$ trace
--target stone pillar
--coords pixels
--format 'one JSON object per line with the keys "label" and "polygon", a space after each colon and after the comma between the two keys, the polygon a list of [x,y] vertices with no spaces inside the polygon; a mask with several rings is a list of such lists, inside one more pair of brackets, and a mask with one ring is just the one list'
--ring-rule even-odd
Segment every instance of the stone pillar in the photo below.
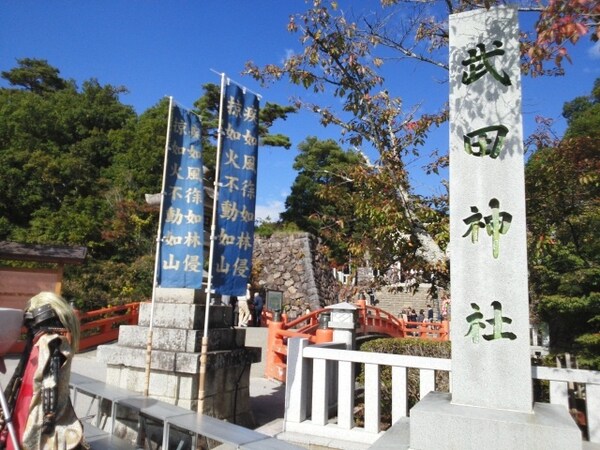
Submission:
{"label": "stone pillar", "polygon": [[[158,288],[156,295],[154,316],[149,396],[193,410],[197,409],[201,343],[204,325],[205,305],[204,293],[193,289]],[[260,361],[260,348],[245,348],[245,329],[232,327],[232,310],[231,306],[211,305],[210,309],[209,326],[209,346],[204,407],[204,414],[247,426],[254,425],[249,403],[250,364]],[[151,303],[144,303],[140,309],[138,326],[121,326],[117,344],[98,347],[98,359],[107,364],[107,383],[138,392],[143,392],[145,381],[146,344],[150,319]]]}
{"label": "stone pillar", "polygon": [[348,350],[355,350],[356,337],[357,317],[358,308],[354,305],[347,302],[343,302],[327,307],[331,312],[331,317],[329,321],[328,327],[333,330],[333,342],[340,342],[345,344]]}
{"label": "stone pillar", "polygon": [[[523,146],[521,115],[521,91],[518,40],[518,24],[515,10],[502,8],[483,13],[479,11],[451,17],[451,111],[450,142],[451,174],[450,183],[451,263],[452,339],[453,403],[464,405],[504,409],[529,413],[532,409],[528,301]],[[482,68],[463,65],[470,58],[474,65],[483,64]]]}
{"label": "stone pillar", "polygon": [[475,446],[488,449],[538,448],[551,449],[581,448],[581,436],[567,410],[553,405],[540,405],[533,409],[529,332],[523,145],[522,131],[519,33],[516,7],[498,7],[467,12],[450,16],[450,231],[452,325],[452,395],[430,393],[411,410],[411,448],[416,450],[434,448],[469,448]]}

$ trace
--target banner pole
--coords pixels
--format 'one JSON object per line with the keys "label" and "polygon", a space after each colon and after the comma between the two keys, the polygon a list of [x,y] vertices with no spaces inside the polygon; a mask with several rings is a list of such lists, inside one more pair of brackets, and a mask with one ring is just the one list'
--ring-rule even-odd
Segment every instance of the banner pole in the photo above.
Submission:
{"label": "banner pole", "polygon": [[213,198],[213,206],[211,224],[209,255],[208,278],[207,280],[205,314],[203,335],[201,345],[200,368],[197,412],[203,414],[203,409],[205,394],[206,373],[208,346],[208,337],[209,315],[210,303],[212,287],[212,280],[214,252],[216,229],[216,218],[218,205],[220,166],[220,159],[222,148],[222,127],[224,104],[225,74],[221,72],[221,86],[218,127],[217,142],[216,163]]}
{"label": "banner pole", "polygon": [[150,374],[151,364],[152,343],[153,333],[153,319],[156,294],[158,272],[160,261],[160,247],[162,228],[163,207],[164,203],[166,177],[167,173],[167,168],[169,145],[171,128],[173,97],[169,96],[169,107],[167,128],[163,168],[163,175],[160,200],[160,207],[158,227],[156,242],[156,249],[153,284],[150,316],[150,320],[147,337],[145,369],[145,373],[144,396],[148,397],[149,391]]}

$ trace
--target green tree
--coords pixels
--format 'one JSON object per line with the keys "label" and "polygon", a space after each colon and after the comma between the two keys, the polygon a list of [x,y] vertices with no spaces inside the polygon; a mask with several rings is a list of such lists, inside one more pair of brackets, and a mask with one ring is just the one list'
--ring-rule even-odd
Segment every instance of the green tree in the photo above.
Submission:
{"label": "green tree", "polygon": [[115,207],[120,200],[140,202],[144,200],[145,194],[152,194],[160,191],[162,179],[168,111],[168,99],[163,99],[137,117],[126,123],[124,127],[111,133],[112,144],[116,150],[115,158],[107,174],[112,181],[112,187],[109,195],[111,204]]}
{"label": "green tree", "polygon": [[13,86],[20,86],[32,92],[39,94],[46,92],[52,92],[64,89],[70,84],[59,76],[59,70],[53,67],[45,60],[25,58],[16,60],[20,66],[9,71],[3,71],[1,75],[5,79]]}
{"label": "green tree", "polygon": [[68,235],[61,222],[84,223],[100,223],[106,212],[102,209],[100,195],[106,187],[105,170],[112,165],[114,150],[111,145],[111,132],[117,130],[134,117],[132,108],[121,104],[118,98],[120,90],[111,86],[100,86],[94,79],[84,83],[80,92],[72,82],[60,90],[43,92],[11,89],[0,89],[0,113],[3,120],[0,126],[0,166],[4,174],[0,182],[4,194],[0,200],[0,213],[5,222],[1,238],[10,238],[28,242],[83,243],[96,240],[100,234],[100,227],[71,230]]}
{"label": "green tree", "polygon": [[[139,116],[128,106],[121,103],[119,96],[126,88],[100,84],[93,78],[82,83],[80,90],[75,83],[60,79],[58,70],[45,61],[24,59],[17,68],[1,74],[13,87],[0,89],[0,187],[4,191],[0,201],[0,239],[26,243],[83,245],[88,248],[88,258],[83,266],[67,266],[63,293],[81,309],[87,310],[120,303],[145,300],[151,295],[158,215],[156,208],[146,204],[145,194],[159,193],[161,188],[169,101],[163,99]],[[197,102],[197,111],[205,120],[205,162],[213,173],[219,92],[215,85],[206,85],[204,94]],[[269,136],[269,128],[277,119],[285,119],[295,109],[267,103],[260,116],[261,138],[273,145],[289,147],[289,140],[284,136]]]}
{"label": "green tree", "polygon": [[[330,249],[333,257],[339,263],[347,262],[349,244],[356,225],[354,218],[353,205],[349,201],[354,181],[347,175],[354,172],[354,167],[366,164],[365,158],[359,153],[352,151],[344,152],[334,140],[319,140],[315,137],[309,137],[298,145],[299,153],[295,159],[293,168],[299,172],[291,187],[291,192],[285,203],[286,210],[281,214],[282,221],[296,224],[299,228],[321,237]],[[345,231],[343,239],[336,231],[338,227],[331,224],[335,222],[344,222],[346,226],[341,228]]]}
{"label": "green tree", "polygon": [[600,223],[600,154],[598,144],[600,136],[600,98],[596,95],[600,80],[596,80],[592,96],[578,98],[566,103],[563,111],[569,125],[562,141],[555,148],[540,148],[532,156],[526,165],[526,181],[528,230],[530,234],[530,281],[533,301],[540,318],[549,323],[552,348],[557,351],[574,351],[579,353],[581,365],[600,369],[600,242],[596,233]]}

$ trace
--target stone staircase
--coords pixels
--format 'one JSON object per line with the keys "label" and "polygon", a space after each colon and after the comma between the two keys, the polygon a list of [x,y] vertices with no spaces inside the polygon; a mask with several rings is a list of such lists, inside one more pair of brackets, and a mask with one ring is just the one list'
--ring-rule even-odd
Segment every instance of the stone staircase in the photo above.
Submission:
{"label": "stone staircase", "polygon": [[408,291],[395,291],[391,288],[386,287],[376,291],[375,297],[378,302],[376,306],[396,316],[400,314],[401,310],[405,308],[414,308],[418,313],[420,309],[427,310],[427,305],[432,304],[432,300],[428,294],[430,286],[429,284],[422,283],[415,293]]}

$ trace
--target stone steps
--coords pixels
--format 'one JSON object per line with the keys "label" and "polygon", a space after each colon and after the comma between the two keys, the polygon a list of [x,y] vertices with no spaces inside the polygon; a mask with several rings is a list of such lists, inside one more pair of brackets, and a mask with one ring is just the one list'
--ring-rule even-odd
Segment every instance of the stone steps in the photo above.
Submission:
{"label": "stone steps", "polygon": [[432,300],[427,293],[431,285],[427,284],[421,284],[415,293],[403,291],[401,292],[395,292],[389,288],[383,288],[376,291],[375,297],[378,302],[376,306],[396,316],[400,314],[401,310],[405,308],[414,308],[418,313],[420,309],[427,310],[427,305],[432,304]]}

